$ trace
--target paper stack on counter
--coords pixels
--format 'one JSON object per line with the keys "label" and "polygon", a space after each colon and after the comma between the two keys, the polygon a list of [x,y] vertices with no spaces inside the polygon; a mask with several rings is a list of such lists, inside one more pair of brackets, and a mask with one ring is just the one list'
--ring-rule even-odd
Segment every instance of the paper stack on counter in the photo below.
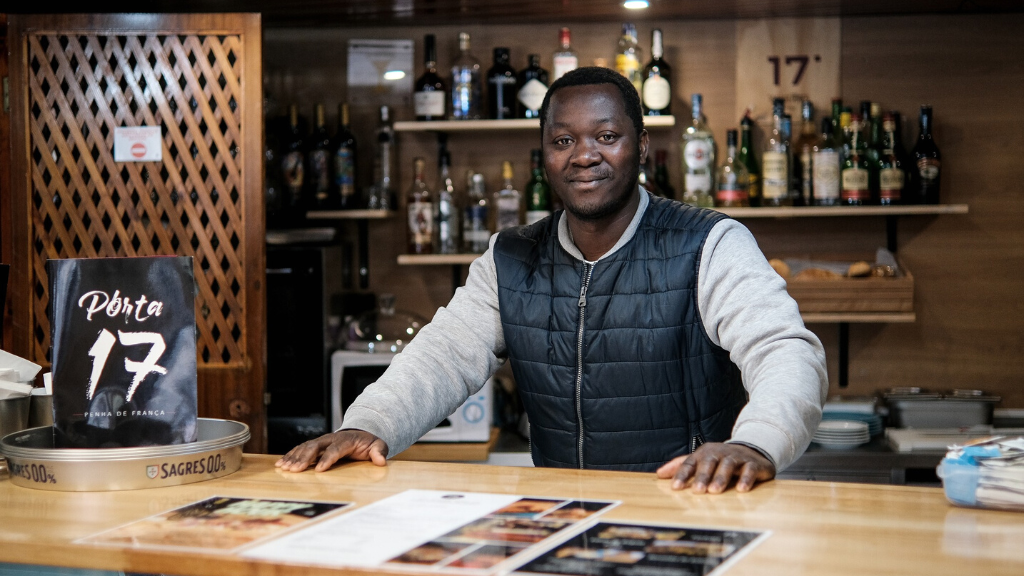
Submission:
{"label": "paper stack on counter", "polygon": [[31,394],[33,388],[32,384],[40,370],[41,366],[0,349],[0,399],[27,396]]}
{"label": "paper stack on counter", "polygon": [[937,469],[938,475],[942,478],[947,499],[956,504],[1024,511],[1024,436],[1000,436],[982,440],[963,446],[952,447]]}

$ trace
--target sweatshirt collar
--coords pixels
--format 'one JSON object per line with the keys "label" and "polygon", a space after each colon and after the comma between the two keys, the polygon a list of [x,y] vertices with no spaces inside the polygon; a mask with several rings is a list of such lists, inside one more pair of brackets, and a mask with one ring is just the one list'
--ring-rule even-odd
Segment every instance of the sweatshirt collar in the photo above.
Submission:
{"label": "sweatshirt collar", "polygon": [[[640,221],[649,203],[649,196],[646,190],[638,185],[638,192],[640,199],[637,209],[629,225],[622,235],[612,248],[598,259],[599,261],[610,256],[631,240],[639,226]],[[584,257],[571,238],[564,209],[559,217],[558,228],[558,238],[563,249],[576,259],[590,263]]]}

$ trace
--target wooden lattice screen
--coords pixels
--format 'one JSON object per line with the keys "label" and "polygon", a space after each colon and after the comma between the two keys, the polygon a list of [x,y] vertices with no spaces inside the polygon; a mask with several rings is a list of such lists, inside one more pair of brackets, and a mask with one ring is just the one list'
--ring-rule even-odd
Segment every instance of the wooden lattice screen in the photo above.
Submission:
{"label": "wooden lattice screen", "polygon": [[[49,299],[45,261],[51,258],[169,255],[193,255],[197,293],[196,310],[201,415],[249,419],[262,430],[263,292],[262,128],[258,15],[137,15],[12,17],[12,73],[13,211],[14,238],[12,278],[13,338],[18,351],[47,364],[51,336],[46,309]],[[162,162],[116,162],[112,153],[115,127],[160,126],[162,137]],[[17,294],[28,302],[13,302]]]}

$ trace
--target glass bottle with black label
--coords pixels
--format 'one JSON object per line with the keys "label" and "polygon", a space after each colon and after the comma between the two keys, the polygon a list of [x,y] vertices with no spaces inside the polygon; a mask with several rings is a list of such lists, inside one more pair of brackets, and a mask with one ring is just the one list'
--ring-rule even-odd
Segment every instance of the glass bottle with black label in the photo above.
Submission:
{"label": "glass bottle with black label", "polygon": [[543,166],[542,151],[534,148],[531,152],[531,178],[526,187],[527,200],[526,213],[526,225],[532,224],[545,218],[551,214],[551,196],[550,187],[546,180]]}
{"label": "glass bottle with black label", "polygon": [[901,203],[905,179],[904,171],[905,167],[895,152],[895,120],[892,114],[887,113],[883,115],[882,126],[883,132],[881,153],[879,157],[879,202],[883,205],[889,205]]}
{"label": "glass bottle with black label", "polygon": [[517,82],[518,86],[517,97],[517,105],[520,118],[538,118],[540,109],[548,89],[549,81],[548,72],[540,67],[540,56],[535,53],[528,56],[529,65],[518,74]]}
{"label": "glass bottle with black label", "polygon": [[622,30],[617,46],[615,61],[615,69],[632,83],[639,93],[642,89],[642,76],[641,72],[642,64],[642,50],[638,44],[636,28],[632,23],[623,23]]}
{"label": "glass bottle with black label", "polygon": [[510,119],[515,118],[516,104],[516,73],[510,65],[510,52],[508,48],[499,47],[494,49],[493,56],[493,66],[487,71],[488,101],[488,110],[489,118],[496,119]]}
{"label": "glass bottle with black label", "polygon": [[692,94],[692,122],[683,133],[681,149],[683,180],[683,202],[702,207],[713,207],[712,189],[715,166],[715,144],[713,136],[705,121],[702,111],[702,94]]}
{"label": "glass bottle with black label", "polygon": [[643,82],[641,92],[642,101],[644,113],[651,116],[660,115],[671,115],[672,86],[671,81],[671,68],[663,58],[663,38],[661,29],[654,29],[652,33],[652,59],[645,67],[642,73]]}
{"label": "glass bottle with black label", "polygon": [[871,199],[869,177],[869,164],[866,152],[866,146],[862,138],[862,119],[859,114],[851,117],[851,123],[849,129],[850,139],[849,150],[841,171],[841,198],[843,204],[855,206],[871,204]]}
{"label": "glass bottle with black label", "polygon": [[481,64],[471,53],[470,35],[464,32],[459,34],[459,44],[460,54],[451,67],[452,82],[451,91],[451,107],[450,114],[452,120],[472,120],[481,119],[483,90],[481,76]]}
{"label": "glass bottle with black label", "polygon": [[289,109],[289,130],[285,138],[281,160],[281,175],[285,192],[285,206],[290,219],[300,215],[306,207],[303,202],[303,191],[305,176],[305,159],[303,153],[305,142],[299,127],[298,113],[297,106],[293,104]]}
{"label": "glass bottle with black label", "polygon": [[423,158],[414,158],[414,175],[413,182],[407,195],[408,253],[413,254],[427,254],[432,253],[433,219],[434,212],[430,189],[424,181],[425,162]]}
{"label": "glass bottle with black label", "polygon": [[834,206],[839,204],[841,199],[840,170],[840,149],[836,142],[833,125],[839,123],[830,118],[823,118],[821,128],[822,132],[821,137],[813,148],[812,172],[813,184],[813,204],[820,206]]}
{"label": "glass bottle with black label", "polygon": [[559,38],[559,47],[553,55],[553,74],[552,81],[556,80],[569,71],[574,70],[578,67],[578,54],[571,46],[571,36],[569,28],[565,27],[560,29]]}
{"label": "glass bottle with black label", "polygon": [[333,178],[331,172],[331,140],[326,126],[324,104],[315,104],[315,124],[313,132],[310,136],[307,151],[307,182],[311,209],[321,210],[335,208],[337,203],[331,200],[331,191]]}
{"label": "glass bottle with black label", "polygon": [[469,169],[467,173],[467,181],[468,191],[463,223],[463,250],[468,253],[483,253],[488,249],[489,239],[491,234],[489,226],[489,211],[490,207],[486,192],[484,176]]}
{"label": "glass bottle with black label", "polygon": [[749,201],[750,206],[756,207],[761,205],[761,170],[752,145],[752,132],[753,123],[748,111],[741,121],[741,138],[737,161],[743,163],[748,173],[749,183],[748,187]]}
{"label": "glass bottle with black label", "polygon": [[912,159],[915,165],[911,172],[912,176],[910,188],[910,196],[915,203],[926,204],[938,204],[940,199],[941,154],[933,139],[932,130],[932,106],[921,106],[920,113],[920,132],[919,137],[911,153]]}
{"label": "glass bottle with black label", "polygon": [[450,173],[450,155],[446,147],[442,146],[439,151],[439,168],[438,191],[435,197],[436,202],[434,228],[434,252],[442,254],[453,254],[458,252],[459,246],[458,240],[459,230],[459,212],[454,185]]}
{"label": "glass bottle with black label", "polygon": [[352,209],[357,208],[359,203],[356,187],[355,171],[356,167],[356,141],[350,129],[349,107],[347,103],[342,103],[339,107],[338,127],[334,137],[333,160],[333,183],[340,205],[341,209]]}
{"label": "glass bottle with black label", "polygon": [[749,206],[749,196],[748,192],[749,180],[745,166],[736,160],[737,152],[737,130],[727,130],[727,152],[725,162],[718,168],[716,179],[715,207],[742,207]]}
{"label": "glass bottle with black label", "polygon": [[773,128],[765,145],[762,157],[762,206],[787,206],[793,204],[789,193],[790,158],[788,141],[784,136],[782,123],[783,119],[783,99],[776,99],[773,105]]}
{"label": "glass bottle with black label", "polygon": [[414,98],[414,107],[416,119],[420,121],[445,120],[446,116],[445,106],[447,98],[447,89],[444,82],[437,73],[436,41],[434,34],[427,34],[424,39],[424,62],[425,72],[416,80]]}

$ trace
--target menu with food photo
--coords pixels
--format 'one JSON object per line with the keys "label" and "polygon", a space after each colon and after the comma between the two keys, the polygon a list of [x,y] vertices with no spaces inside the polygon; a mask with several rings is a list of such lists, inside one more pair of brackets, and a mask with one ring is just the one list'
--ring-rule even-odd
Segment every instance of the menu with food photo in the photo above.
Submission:
{"label": "menu with food photo", "polygon": [[280,534],[351,506],[349,502],[320,502],[214,496],[210,498],[162,513],[78,540],[76,543],[105,545],[125,547],[188,550],[200,550],[206,552],[232,552],[252,543]]}
{"label": "menu with food photo", "polygon": [[242,554],[248,557],[335,567],[349,566],[390,570],[485,574],[506,572],[532,554],[579,525],[616,506],[619,502],[496,494],[423,490],[410,490],[361,508],[350,513],[246,550]]}
{"label": "menu with food photo", "polygon": [[732,563],[769,536],[771,532],[714,529],[674,525],[651,525],[601,521],[560,543],[518,568],[517,573],[574,576],[629,576],[641,574],[645,576],[705,576],[721,574]]}

